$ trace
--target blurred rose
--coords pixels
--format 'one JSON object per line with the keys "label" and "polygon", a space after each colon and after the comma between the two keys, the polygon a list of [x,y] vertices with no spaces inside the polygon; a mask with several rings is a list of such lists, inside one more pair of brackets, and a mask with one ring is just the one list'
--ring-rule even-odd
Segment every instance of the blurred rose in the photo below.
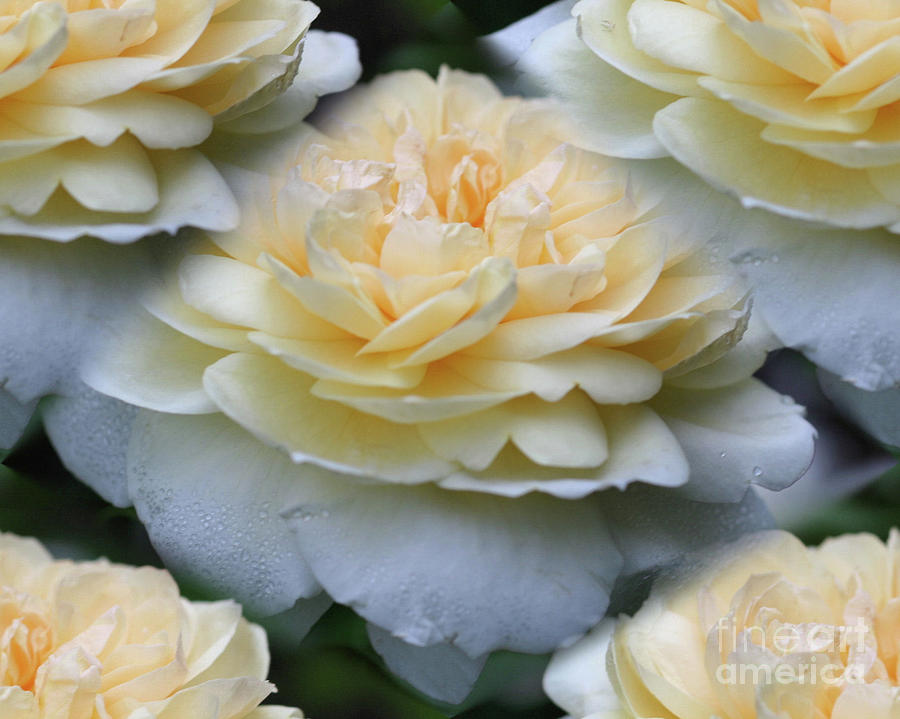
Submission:
{"label": "blurred rose", "polygon": [[185,224],[225,230],[237,224],[237,211],[232,196],[213,167],[193,148],[207,139],[215,118],[226,119],[261,107],[291,83],[301,56],[303,36],[319,10],[305,0],[179,0],[118,0],[114,2],[7,2],[0,18],[0,95],[3,99],[3,117],[0,123],[0,232],[69,240],[86,233],[121,243],[161,230],[173,232]]}
{"label": "blurred rose", "polygon": [[636,616],[606,621],[575,645],[556,654],[547,671],[543,685],[550,696],[576,718],[629,719],[636,717],[670,717],[674,719],[706,719],[711,716],[727,717],[799,719],[803,717],[887,719],[897,713],[898,609],[900,605],[898,534],[894,531],[887,546],[870,534],[848,535],[827,541],[818,549],[807,549],[791,534],[776,532],[753,534],[729,546],[686,579],[672,580],[655,588]]}
{"label": "blurred rose", "polygon": [[[739,502],[753,483],[781,489],[803,473],[810,460],[813,432],[797,407],[749,376],[764,359],[769,335],[758,325],[748,330],[749,303],[732,267],[708,248],[718,218],[693,215],[689,185],[673,185],[669,166],[637,167],[583,150],[564,110],[547,101],[505,98],[483,77],[444,70],[436,82],[419,71],[386,75],[327,109],[321,131],[305,124],[259,138],[252,153],[224,142],[215,156],[241,202],[242,224],[236,231],[200,241],[145,304],[149,311],[119,331],[111,347],[84,370],[89,385],[139,408],[124,466],[129,485],[79,473],[118,502],[134,501],[166,559],[198,567],[196,540],[162,515],[187,510],[178,500],[202,462],[210,492],[236,504],[251,491],[265,533],[294,531],[288,541],[304,557],[294,566],[294,589],[281,575],[254,590],[255,600],[278,607],[320,587],[396,636],[422,648],[448,642],[475,658],[503,646],[529,651],[549,650],[603,612],[611,584],[623,567],[620,546],[639,545],[656,529],[630,522],[617,547],[609,533],[629,510],[652,504],[638,492],[618,492],[634,482],[672,489],[674,502],[729,502]],[[84,454],[83,434],[71,426],[93,410],[76,406],[56,411],[49,430],[64,456]],[[738,532],[741,521],[716,522],[703,511],[706,528],[693,536]],[[626,569],[647,568],[652,551],[626,552]],[[247,459],[223,465],[240,446]],[[265,470],[245,463],[271,457]],[[226,542],[251,547],[245,534]]]}
{"label": "blurred rose", "polygon": [[266,680],[269,658],[265,634],[260,627],[246,622],[235,602],[192,602],[182,599],[170,575],[162,570],[115,565],[103,560],[92,562],[54,561],[37,541],[0,533],[0,714],[6,719],[85,719],[96,716],[120,719],[135,717],[178,719],[296,719],[302,716],[298,710],[279,707],[256,708],[275,688]]}

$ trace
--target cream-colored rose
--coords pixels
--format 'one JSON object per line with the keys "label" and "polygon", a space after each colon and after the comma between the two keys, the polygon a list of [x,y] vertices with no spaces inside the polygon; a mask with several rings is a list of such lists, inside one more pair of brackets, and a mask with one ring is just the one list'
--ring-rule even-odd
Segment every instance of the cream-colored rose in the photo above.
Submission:
{"label": "cream-colored rose", "polygon": [[256,708],[275,688],[265,680],[269,659],[265,631],[242,618],[240,606],[230,601],[206,603],[183,600],[171,576],[163,570],[115,565],[103,560],[91,562],[54,561],[37,541],[0,533],[0,715],[5,719],[95,719],[300,719],[299,710],[271,706]]}
{"label": "cream-colored rose", "polygon": [[292,82],[300,58],[303,36],[319,10],[306,0],[75,0],[8,2],[0,3],[0,232],[69,240],[87,232],[115,241],[128,241],[157,230],[173,231],[185,223],[216,229],[233,227],[238,216],[230,193],[210,164],[192,148],[206,140],[217,117],[224,119],[259,108]]}
{"label": "cream-colored rose", "polygon": [[730,546],[687,579],[656,587],[635,617],[606,622],[574,646],[558,652],[545,675],[545,690],[573,716],[597,719],[632,719],[639,716],[666,719],[709,719],[713,717],[777,719],[889,719],[900,711],[897,670],[900,653],[900,535],[894,530],[886,546],[872,534],[848,535],[827,541],[819,548],[807,549],[793,536],[782,531],[751,535]]}
{"label": "cream-colored rose", "polygon": [[669,153],[712,183],[739,196],[747,206],[762,206],[788,216],[824,221],[844,227],[900,227],[900,8],[896,3],[868,0],[581,0],[573,10],[575,18],[540,37],[525,65],[548,85],[584,105],[600,146],[614,155],[654,158]]}
{"label": "cream-colored rose", "polygon": [[[394,73],[348,95],[321,131],[304,125],[256,146],[257,170],[226,170],[242,202],[242,226],[183,258],[172,283],[146,304],[156,318],[121,339],[88,378],[95,387],[140,406],[175,413],[223,412],[268,444],[284,448],[295,461],[393,483],[439,482],[445,488],[487,491],[514,497],[535,490],[572,498],[639,480],[665,486],[683,485],[691,472],[686,453],[711,457],[694,463],[697,496],[737,501],[750,482],[774,482],[779,488],[804,470],[811,436],[794,408],[749,377],[759,360],[718,363],[741,339],[749,317],[745,291],[727,262],[717,262],[707,246],[711,235],[659,210],[666,183],[580,147],[564,111],[549,101],[504,98],[486,78],[445,70],[436,82],[421,72]],[[736,423],[735,434],[760,432],[747,452],[719,436],[710,447],[688,427],[709,422]],[[801,451],[784,465],[775,446],[799,429]],[[775,425],[746,429],[762,414]],[[249,154],[238,148],[235,162]]]}

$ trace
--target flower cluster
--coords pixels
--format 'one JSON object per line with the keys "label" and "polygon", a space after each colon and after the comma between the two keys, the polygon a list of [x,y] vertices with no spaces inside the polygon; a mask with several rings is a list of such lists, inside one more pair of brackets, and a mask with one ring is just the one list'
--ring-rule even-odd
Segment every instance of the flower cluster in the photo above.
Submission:
{"label": "flower cluster", "polygon": [[[173,570],[264,615],[289,610],[307,628],[335,601],[365,618],[372,645],[390,669],[438,699],[461,701],[493,651],[551,652],[598,625],[610,606],[634,608],[650,576],[689,554],[774,525],[759,494],[784,490],[808,472],[817,433],[802,407],[765,384],[802,392],[827,437],[840,433],[816,382],[781,381],[769,351],[794,346],[819,366],[823,390],[846,416],[883,444],[900,446],[900,315],[895,312],[900,223],[900,9],[895,0],[563,0],[487,40],[517,62],[518,82],[535,80],[548,97],[506,95],[488,77],[442,67],[435,79],[418,69],[387,73],[316,106],[320,97],[348,89],[362,74],[352,38],[309,29],[319,8],[304,0],[0,0],[0,451],[15,445],[39,402],[42,425],[64,466],[115,505],[134,507],[161,559]],[[895,537],[886,548],[870,537],[850,537],[809,552],[788,535],[769,532],[727,551],[728,568],[706,553],[704,573],[658,588],[633,619],[600,628],[553,661],[547,689],[576,716],[680,718],[886,715],[895,693]],[[0,715],[23,719],[289,719],[297,710],[257,706],[269,691],[265,638],[231,602],[187,603],[164,571],[53,561],[36,543],[0,534]],[[858,437],[850,463],[831,447],[819,453],[801,497],[864,480],[895,459]],[[821,640],[827,627],[856,631],[858,642]],[[609,682],[595,661],[609,643]]]}

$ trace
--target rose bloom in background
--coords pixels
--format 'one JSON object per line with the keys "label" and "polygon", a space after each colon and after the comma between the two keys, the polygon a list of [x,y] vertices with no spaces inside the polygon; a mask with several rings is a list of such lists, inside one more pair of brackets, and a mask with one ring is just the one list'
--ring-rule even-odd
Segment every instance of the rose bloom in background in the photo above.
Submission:
{"label": "rose bloom in background", "polygon": [[[721,229],[728,242],[722,250],[734,259],[754,290],[756,308],[780,340],[820,365],[823,388],[841,409],[880,442],[900,447],[900,314],[885,310],[900,302],[896,281],[900,261],[900,163],[900,85],[896,76],[900,29],[900,8],[890,3],[848,1],[844,2],[693,0],[584,0],[557,4],[553,13],[544,13],[498,34],[491,43],[542,89],[571,101],[591,147],[622,158],[672,158],[753,210]],[[570,6],[573,17],[559,23],[559,16]]]}
{"label": "rose bloom in background", "polygon": [[99,394],[57,399],[44,415],[49,435],[69,468],[116,505],[134,504],[165,561],[265,612],[277,612],[309,596],[309,612],[322,612],[331,599],[350,606],[371,622],[370,636],[389,667],[434,696],[458,702],[465,696],[489,652],[500,648],[545,653],[598,622],[616,580],[673,560],[683,551],[769,523],[750,485],[781,489],[801,475],[811,460],[813,433],[799,407],[751,377],[773,344],[765,326],[752,320],[747,292],[731,266],[708,246],[720,216],[692,204],[697,183],[671,183],[670,167],[636,166],[584,150],[564,108],[550,101],[505,98],[483,77],[443,69],[437,81],[418,71],[387,74],[323,110],[320,130],[306,124],[256,136],[252,147],[225,138],[209,150],[239,199],[243,221],[236,231],[201,237],[145,299],[145,309],[118,325],[113,344],[85,365],[83,377]]}
{"label": "rose bloom in background", "polygon": [[543,682],[548,695],[576,719],[633,719],[640,716],[667,719],[703,719],[723,717],[798,719],[812,716],[834,719],[887,719],[897,714],[898,608],[900,604],[900,537],[895,530],[886,545],[870,534],[848,535],[826,541],[820,548],[808,549],[786,532],[766,532],[748,536],[704,559],[690,576],[670,579],[655,587],[643,607],[632,617],[604,621],[584,639],[554,655]]}
{"label": "rose bloom in background", "polygon": [[357,80],[360,70],[354,41],[341,34],[306,31],[319,9],[299,0],[212,2],[129,2],[112,8],[100,3],[20,3],[0,19],[0,92],[4,97],[0,136],[0,259],[0,379],[0,450],[10,448],[18,439],[39,398],[52,392],[79,393],[74,372],[83,349],[93,344],[119,306],[141,289],[163,249],[160,237],[128,247],[113,247],[99,240],[122,244],[159,231],[176,232],[184,224],[224,230],[238,223],[238,206],[222,177],[198,147],[216,126],[217,132],[238,136],[250,116],[256,129],[285,126],[307,115],[321,94],[344,89]]}
{"label": "rose bloom in background", "polygon": [[168,572],[148,567],[138,568],[112,564],[104,560],[89,562],[54,561],[38,541],[0,533],[0,714],[6,719],[46,719],[63,716],[72,719],[87,717],[166,719],[299,719],[303,715],[296,709],[258,705],[275,689],[266,679],[269,657],[265,631],[241,617],[241,607],[232,601],[190,602],[180,597],[178,589]]}
{"label": "rose bloom in background", "polygon": [[319,9],[302,0],[247,0],[160,2],[24,2],[5,11],[0,28],[4,49],[0,57],[0,91],[4,100],[0,132],[0,232],[69,241],[85,234],[123,243],[157,231],[174,232],[184,224],[226,230],[237,224],[238,211],[227,187],[210,163],[195,149],[212,131],[214,118],[226,119],[261,107],[291,83],[301,56],[302,38]]}

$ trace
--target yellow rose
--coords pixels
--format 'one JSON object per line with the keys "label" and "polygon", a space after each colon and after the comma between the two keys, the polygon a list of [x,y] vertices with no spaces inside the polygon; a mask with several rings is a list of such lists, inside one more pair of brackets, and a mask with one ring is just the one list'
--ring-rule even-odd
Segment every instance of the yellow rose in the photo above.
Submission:
{"label": "yellow rose", "polygon": [[319,9],[304,0],[116,0],[112,2],[62,0],[4,3],[0,16],[0,89],[3,113],[0,123],[0,232],[68,240],[88,232],[113,241],[130,241],[145,234],[191,224],[214,229],[232,228],[238,219],[232,196],[212,166],[193,148],[208,138],[215,117],[225,119],[259,108],[291,83],[300,60],[301,40]]}
{"label": "yellow rose", "polygon": [[[732,401],[760,405],[778,398],[750,377],[754,364],[701,380],[691,373],[708,368],[735,346],[746,328],[749,305],[737,276],[705,249],[709,234],[684,230],[659,214],[663,182],[644,181],[624,163],[581,149],[564,112],[548,101],[505,98],[484,78],[444,70],[437,82],[420,72],[395,73],[349,95],[332,113],[323,132],[304,124],[257,146],[254,159],[266,173],[226,166],[225,173],[241,200],[243,220],[237,231],[211,236],[215,246],[199,247],[179,264],[176,282],[147,302],[156,319],[116,344],[101,366],[88,372],[90,385],[138,405],[177,413],[223,412],[267,443],[286,449],[296,462],[310,462],[340,472],[402,483],[439,482],[442,486],[517,496],[535,489],[571,498],[640,480],[671,487],[686,483],[690,468],[668,417],[692,406],[701,414]],[[735,470],[738,499],[750,482],[788,479],[760,452]],[[248,153],[238,146],[233,157],[240,163]]]}
{"label": "yellow rose", "polygon": [[416,71],[386,75],[323,108],[320,130],[306,124],[256,136],[252,148],[221,137],[213,155],[240,200],[242,223],[236,231],[198,238],[103,351],[82,368],[86,382],[105,395],[64,397],[44,416],[55,445],[75,473],[118,504],[134,503],[163,558],[273,612],[320,591],[354,608],[385,633],[377,644],[391,667],[409,676],[456,667],[447,684],[418,684],[459,702],[491,650],[547,651],[597,623],[616,577],[665,562],[681,546],[767,524],[750,485],[781,489],[803,473],[811,458],[813,433],[798,407],[751,377],[766,355],[768,335],[748,318],[750,305],[730,263],[710,245],[724,217],[702,207],[706,187],[672,181],[670,163],[636,166],[584,150],[564,108],[550,101],[503,97],[486,78],[444,69],[436,80]]}
{"label": "yellow rose", "polygon": [[737,195],[747,207],[760,206],[791,217],[825,221],[843,227],[864,228],[886,226],[900,232],[900,80],[896,77],[900,54],[900,8],[890,2],[789,0],[581,0],[573,9],[574,18],[539,37],[524,65],[548,87],[578,102],[588,114],[598,144],[608,153],[632,157],[657,157],[670,154],[713,184]]}
{"label": "yellow rose", "polygon": [[54,561],[37,541],[0,533],[0,715],[5,719],[88,719],[92,717],[158,719],[299,719],[302,715],[295,709],[271,706],[256,708],[275,688],[265,680],[269,659],[265,631],[242,618],[240,607],[232,601],[192,602],[182,599],[169,573],[149,567],[137,568],[111,564],[104,560],[89,562]]}
{"label": "yellow rose", "polygon": [[687,578],[657,586],[634,617],[605,622],[577,644],[555,654],[543,682],[550,696],[574,716],[598,719],[740,717],[744,719],[796,719],[814,717],[837,719],[889,719],[900,709],[897,680],[900,604],[900,535],[894,529],[887,546],[871,534],[845,535],[810,550],[785,531],[750,535],[729,546]]}

